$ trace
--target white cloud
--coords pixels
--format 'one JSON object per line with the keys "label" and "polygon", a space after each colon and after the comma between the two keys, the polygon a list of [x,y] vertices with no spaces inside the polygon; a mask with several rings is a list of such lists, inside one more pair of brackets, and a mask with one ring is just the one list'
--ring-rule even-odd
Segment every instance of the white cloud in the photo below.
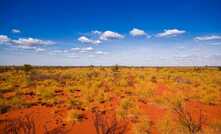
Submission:
{"label": "white cloud", "polygon": [[76,47],[74,48],[69,49],[72,51],[78,51],[82,48]]}
{"label": "white cloud", "polygon": [[11,44],[20,45],[30,46],[43,45],[50,45],[57,44],[55,42],[47,40],[43,40],[32,38],[20,38],[17,40],[11,40],[10,42]]}
{"label": "white cloud", "polygon": [[76,48],[71,48],[70,51],[80,52],[81,53],[85,53],[91,51],[95,50],[94,49],[93,47],[84,47],[80,48],[78,47],[74,47]]}
{"label": "white cloud", "polygon": [[168,29],[164,30],[164,32],[160,33],[159,33],[155,36],[160,37],[174,37],[185,33],[187,31],[183,30],[174,29],[170,29],[166,30]]}
{"label": "white cloud", "polygon": [[208,41],[217,40],[221,40],[221,36],[217,35],[213,35],[209,36],[198,36],[194,38],[195,40],[204,41]]}
{"label": "white cloud", "polygon": [[38,52],[42,52],[47,51],[45,49],[41,48],[36,48],[35,51]]}
{"label": "white cloud", "polygon": [[101,31],[95,30],[90,32],[93,34],[97,34],[98,35],[102,33]]}
{"label": "white cloud", "polygon": [[74,51],[82,53],[86,53],[94,50],[94,48],[92,47],[84,47],[80,48],[76,47],[77,48],[71,48],[70,51]]}
{"label": "white cloud", "polygon": [[81,50],[78,52],[83,53],[87,53],[89,52],[85,50]]}
{"label": "white cloud", "polygon": [[44,40],[33,38],[21,38],[13,40],[6,35],[0,35],[0,43],[6,43],[12,45],[28,46],[32,46],[43,45],[51,45],[56,44],[55,42],[48,40]]}
{"label": "white cloud", "polygon": [[10,41],[10,38],[6,35],[0,35],[0,43],[3,42],[4,43]]}
{"label": "white cloud", "polygon": [[96,30],[92,31],[91,31],[89,36],[94,38],[92,39],[91,39],[86,36],[80,36],[78,39],[78,41],[82,42],[80,43],[88,44],[97,45],[102,43],[102,41],[108,40],[119,39],[123,39],[124,37],[124,36],[116,32],[108,31],[103,32]]}
{"label": "white cloud", "polygon": [[124,36],[116,32],[108,31],[106,31],[102,33],[100,37],[101,40],[106,40],[119,39],[123,39],[124,37]]}
{"label": "white cloud", "polygon": [[146,33],[144,33],[146,32],[140,29],[134,28],[129,32],[131,36],[132,35],[133,37],[144,36],[150,37],[146,35],[148,34]]}
{"label": "white cloud", "polygon": [[195,56],[194,55],[182,54],[178,55],[175,55],[174,58],[179,59],[191,59]]}
{"label": "white cloud", "polygon": [[100,51],[96,51],[95,54],[100,55],[104,55],[108,53],[106,52]]}
{"label": "white cloud", "polygon": [[94,49],[91,47],[87,47],[85,48],[81,48],[82,51],[92,51]]}
{"label": "white cloud", "polygon": [[18,29],[12,29],[11,32],[14,33],[20,33],[22,32]]}
{"label": "white cloud", "polygon": [[40,52],[47,51],[43,48],[36,47],[34,46],[29,46],[20,45],[16,46],[17,48],[27,50],[33,50],[37,52]]}
{"label": "white cloud", "polygon": [[17,45],[19,46],[15,46],[18,48],[28,50],[32,50],[37,48],[35,47],[29,46]]}
{"label": "white cloud", "polygon": [[101,41],[99,40],[92,40],[86,37],[86,36],[82,36],[78,38],[78,41],[82,42],[80,43],[90,44],[97,45],[101,43]]}

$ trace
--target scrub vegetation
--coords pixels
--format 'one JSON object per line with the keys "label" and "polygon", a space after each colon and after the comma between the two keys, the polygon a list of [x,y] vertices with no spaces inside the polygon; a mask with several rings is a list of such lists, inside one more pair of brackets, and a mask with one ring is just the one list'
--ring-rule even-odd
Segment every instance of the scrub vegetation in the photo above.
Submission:
{"label": "scrub vegetation", "polygon": [[30,134],[39,133],[81,133],[104,134],[165,134],[221,134],[221,74],[220,67],[124,67],[120,66],[104,67],[96,67],[92,66],[86,67],[36,67],[29,65],[25,65],[21,67],[0,67],[0,132],[7,133],[26,133]]}

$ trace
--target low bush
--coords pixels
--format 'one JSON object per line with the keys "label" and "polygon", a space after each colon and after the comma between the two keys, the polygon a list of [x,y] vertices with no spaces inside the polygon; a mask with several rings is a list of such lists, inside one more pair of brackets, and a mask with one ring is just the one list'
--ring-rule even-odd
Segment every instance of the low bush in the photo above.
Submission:
{"label": "low bush", "polygon": [[139,109],[135,102],[130,98],[126,98],[122,99],[117,109],[117,117],[120,119],[128,119],[132,121],[136,121],[136,120],[140,113],[139,114]]}
{"label": "low bush", "polygon": [[82,107],[82,103],[79,99],[75,98],[73,98],[69,100],[69,104],[71,108],[76,109],[81,109]]}
{"label": "low bush", "polygon": [[181,127],[185,133],[190,134],[196,134],[202,132],[203,126],[204,125],[206,124],[206,118],[204,114],[203,114],[201,110],[199,112],[197,119],[195,119],[193,118],[193,114],[187,111],[187,108],[186,110],[183,103],[180,105],[175,107],[174,110],[178,117],[178,120]]}

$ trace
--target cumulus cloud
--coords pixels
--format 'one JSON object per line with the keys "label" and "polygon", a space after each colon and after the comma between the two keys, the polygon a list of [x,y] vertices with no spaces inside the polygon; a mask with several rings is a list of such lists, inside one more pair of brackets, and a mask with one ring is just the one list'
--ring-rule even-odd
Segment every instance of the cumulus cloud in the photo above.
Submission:
{"label": "cumulus cloud", "polygon": [[90,44],[97,45],[101,43],[101,41],[99,40],[94,40],[90,39],[85,36],[82,36],[78,38],[78,41],[82,42],[80,43]]}
{"label": "cumulus cloud", "polygon": [[14,33],[20,33],[22,32],[18,29],[12,29],[11,32]]}
{"label": "cumulus cloud", "polygon": [[4,43],[10,41],[10,38],[6,35],[0,35],[0,44],[1,42]]}
{"label": "cumulus cloud", "polygon": [[145,36],[150,37],[146,35],[148,34],[144,32],[146,31],[140,29],[134,28],[129,32],[131,36],[136,37]]}
{"label": "cumulus cloud", "polygon": [[9,41],[13,44],[18,45],[32,46],[41,45],[52,45],[57,44],[55,42],[48,40],[44,40],[33,38],[20,38],[17,40],[13,40]]}
{"label": "cumulus cloud", "polygon": [[160,33],[159,33],[155,36],[160,37],[174,37],[185,33],[186,31],[185,30],[171,29],[165,29],[164,32]]}
{"label": "cumulus cloud", "polygon": [[88,36],[93,37],[93,39],[89,38],[88,37],[84,35],[85,36],[81,36],[78,38],[78,42],[79,41],[82,43],[87,44],[98,45],[102,43],[104,41],[118,39],[123,39],[124,37],[124,36],[116,32],[110,31],[105,31],[103,32],[96,30],[93,31],[92,30]]}
{"label": "cumulus cloud", "polygon": [[106,31],[102,33],[100,37],[101,40],[108,40],[119,39],[123,39],[124,37],[124,36],[116,32],[108,31]]}
{"label": "cumulus cloud", "polygon": [[26,46],[31,46],[46,45],[52,45],[56,44],[55,42],[48,40],[43,40],[35,38],[26,38],[12,39],[10,38],[6,35],[0,35],[0,43],[3,43],[11,45]]}
{"label": "cumulus cloud", "polygon": [[208,41],[217,40],[221,40],[221,36],[217,35],[213,35],[209,36],[198,36],[194,38],[195,40],[204,41]]}

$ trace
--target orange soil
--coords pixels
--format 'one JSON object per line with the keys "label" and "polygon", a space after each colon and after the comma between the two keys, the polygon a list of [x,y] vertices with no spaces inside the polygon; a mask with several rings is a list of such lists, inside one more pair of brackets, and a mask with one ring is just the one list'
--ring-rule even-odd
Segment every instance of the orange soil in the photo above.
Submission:
{"label": "orange soil", "polygon": [[[55,107],[37,106],[33,106],[30,108],[20,109],[16,109],[4,114],[0,115],[0,120],[9,119],[21,118],[26,115],[29,114],[32,116],[35,122],[36,126],[36,132],[37,134],[41,134],[45,132],[45,128],[47,128],[47,130],[53,130],[53,129],[61,126],[63,127],[70,128],[69,134],[96,134],[96,130],[93,123],[92,113],[88,112],[84,112],[86,117],[86,119],[81,122],[73,124],[68,124],[65,120],[67,114],[68,108],[64,107],[57,108]],[[200,109],[205,113],[208,121],[211,122],[215,120],[221,120],[221,115],[220,117],[221,110],[221,106],[219,105],[206,105],[199,102],[192,101],[192,102],[185,103],[188,110],[191,114],[192,114],[194,118],[197,118]],[[153,125],[162,118],[165,113],[168,109],[159,106],[155,104],[149,103],[145,104],[139,102],[139,106],[142,112],[146,114],[153,124]],[[114,110],[116,106],[119,102],[119,97],[113,97],[112,101],[107,104],[99,106],[104,109],[109,108]],[[166,91],[167,87],[163,84],[159,84],[156,89],[156,95],[160,95]],[[157,130],[154,126],[152,130],[153,134],[158,134]],[[69,98],[67,94],[63,94],[65,100]],[[2,126],[0,126],[0,134],[2,131]],[[128,133],[131,133],[130,128],[129,129]],[[11,96],[11,94],[7,94],[7,96]],[[31,99],[28,96],[27,99]]]}

